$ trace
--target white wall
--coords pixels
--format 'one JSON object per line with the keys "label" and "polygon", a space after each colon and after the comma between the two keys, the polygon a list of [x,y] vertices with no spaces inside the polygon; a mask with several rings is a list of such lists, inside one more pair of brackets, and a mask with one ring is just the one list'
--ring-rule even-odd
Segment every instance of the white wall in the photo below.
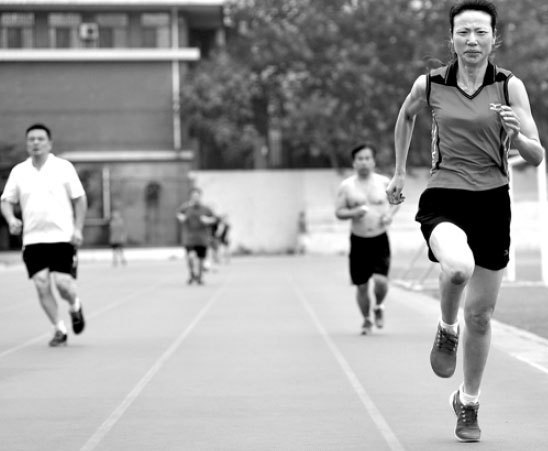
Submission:
{"label": "white wall", "polygon": [[[349,174],[341,175],[332,170],[273,170],[269,171],[195,171],[190,174],[196,185],[203,189],[203,200],[219,213],[228,213],[232,227],[231,242],[234,251],[246,250],[255,253],[283,253],[293,251],[297,238],[297,220],[300,209],[306,211],[309,227],[309,251],[319,253],[338,253],[347,252],[349,223],[334,218],[334,203],[338,186],[342,179]],[[513,207],[512,241],[519,248],[538,247],[540,233],[537,208],[535,201],[535,168],[527,168],[512,175],[517,194]],[[390,235],[393,250],[409,251],[417,249],[423,242],[418,223],[414,219],[420,194],[424,190],[428,176],[428,170],[409,171],[404,191],[406,198],[391,228]]]}

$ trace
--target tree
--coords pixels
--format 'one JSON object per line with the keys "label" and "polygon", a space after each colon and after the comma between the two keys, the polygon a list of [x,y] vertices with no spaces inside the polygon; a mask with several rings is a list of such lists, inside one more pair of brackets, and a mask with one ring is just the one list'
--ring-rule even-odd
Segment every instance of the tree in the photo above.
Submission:
{"label": "tree", "polygon": [[[183,104],[193,133],[220,167],[252,167],[262,160],[256,156],[271,144],[272,128],[280,133],[283,151],[282,164],[294,166],[328,165],[335,167],[348,164],[348,149],[360,141],[371,140],[380,147],[379,164],[387,166],[393,163],[393,128],[399,108],[417,76],[450,59],[448,11],[453,2],[424,0],[240,0],[229,4],[227,19],[229,23],[227,45],[210,60],[199,64],[184,92]],[[542,20],[548,21],[548,9],[538,0],[526,0],[518,4],[509,0],[500,0],[502,44],[496,56],[501,65],[519,68],[532,95],[533,110],[539,120],[545,106],[548,83],[544,50],[547,44]],[[431,117],[425,114],[419,116],[409,158],[409,165],[429,165]],[[538,10],[546,12],[539,21]]]}

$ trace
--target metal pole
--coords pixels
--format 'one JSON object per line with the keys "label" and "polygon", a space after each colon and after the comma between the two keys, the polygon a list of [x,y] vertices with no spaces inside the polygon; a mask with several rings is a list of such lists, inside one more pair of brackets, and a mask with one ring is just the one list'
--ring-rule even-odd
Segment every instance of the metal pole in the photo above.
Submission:
{"label": "metal pole", "polygon": [[[516,255],[515,240],[511,239],[511,242],[509,252],[509,261],[508,265],[506,269],[506,279],[510,282],[516,282]],[[511,204],[512,206],[514,202],[514,191],[512,171],[515,165],[520,163],[524,161],[519,155],[515,157],[509,158],[508,163],[508,168],[510,173],[509,182],[509,193]],[[511,235],[513,234],[511,229]]]}
{"label": "metal pole", "polygon": [[[175,59],[171,62],[172,68],[172,103],[173,125],[173,144],[175,150],[181,150],[182,146],[181,131],[180,108],[180,71],[179,62]],[[173,49],[179,49],[179,35],[178,12],[177,8],[173,8],[171,12],[171,43]]]}
{"label": "metal pole", "polygon": [[102,170],[103,206],[103,219],[111,219],[111,198],[110,175],[110,168],[105,165]]}
{"label": "metal pole", "polygon": [[539,231],[541,247],[541,261],[542,281],[544,285],[548,285],[548,235],[547,231],[548,227],[548,202],[547,185],[546,164],[546,160],[544,157],[537,169],[538,200],[539,212],[539,222],[540,226]]}

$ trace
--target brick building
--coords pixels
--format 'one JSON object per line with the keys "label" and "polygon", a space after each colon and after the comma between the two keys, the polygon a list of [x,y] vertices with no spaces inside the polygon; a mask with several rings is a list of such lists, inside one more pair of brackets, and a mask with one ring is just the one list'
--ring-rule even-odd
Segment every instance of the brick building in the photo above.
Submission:
{"label": "brick building", "polygon": [[0,152],[19,152],[24,158],[24,131],[31,122],[44,122],[53,130],[54,152],[74,162],[85,185],[90,204],[86,227],[86,241],[88,245],[106,244],[108,219],[112,208],[119,208],[127,222],[130,243],[137,245],[170,245],[178,242],[178,226],[174,217],[174,210],[186,197],[189,186],[188,173],[192,158],[192,146],[185,131],[184,118],[180,117],[179,98],[180,86],[191,63],[207,55],[211,48],[223,42],[223,0],[0,0]]}

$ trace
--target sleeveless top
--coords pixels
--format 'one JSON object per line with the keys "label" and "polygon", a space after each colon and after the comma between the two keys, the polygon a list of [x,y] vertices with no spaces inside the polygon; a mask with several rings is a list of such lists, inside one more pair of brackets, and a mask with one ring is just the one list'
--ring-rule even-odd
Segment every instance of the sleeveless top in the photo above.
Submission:
{"label": "sleeveless top", "polygon": [[428,188],[446,188],[478,191],[492,189],[508,184],[508,151],[510,147],[510,140],[503,128],[497,113],[489,108],[491,103],[508,105],[508,82],[512,75],[509,71],[497,67],[489,62],[482,85],[474,94],[469,95],[457,86],[457,62],[434,70],[428,74],[426,94],[428,103],[432,112],[432,141],[431,145],[432,159],[431,175],[428,182]]}

